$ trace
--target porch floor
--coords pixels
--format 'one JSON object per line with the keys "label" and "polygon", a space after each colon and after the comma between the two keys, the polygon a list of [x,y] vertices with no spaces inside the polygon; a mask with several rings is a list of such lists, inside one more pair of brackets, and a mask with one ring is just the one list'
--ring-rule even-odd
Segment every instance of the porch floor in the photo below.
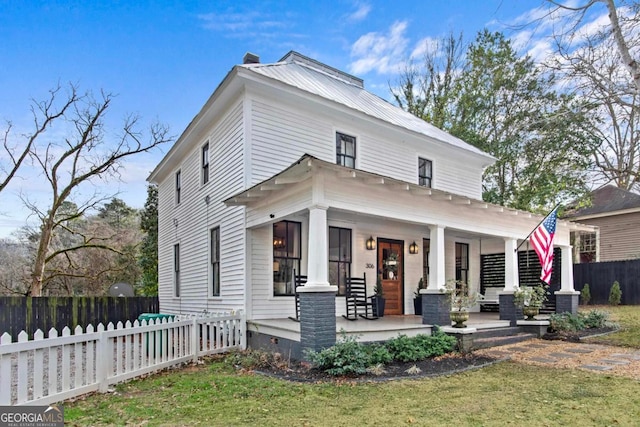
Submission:
{"label": "porch floor", "polygon": [[[343,329],[348,336],[356,336],[359,341],[378,341],[390,339],[400,334],[411,336],[421,333],[429,333],[433,325],[422,325],[422,316],[410,315],[400,315],[398,316],[385,316],[376,320],[359,319],[355,321],[347,320],[341,316],[336,318],[336,333],[340,334]],[[295,341],[300,341],[300,324],[287,318],[255,320],[248,321],[248,329],[260,333],[289,339]],[[472,312],[469,319],[466,323],[469,328],[474,328],[478,330],[508,327],[510,323],[508,320],[499,320],[499,313],[493,312]],[[538,316],[539,319],[547,316]]]}

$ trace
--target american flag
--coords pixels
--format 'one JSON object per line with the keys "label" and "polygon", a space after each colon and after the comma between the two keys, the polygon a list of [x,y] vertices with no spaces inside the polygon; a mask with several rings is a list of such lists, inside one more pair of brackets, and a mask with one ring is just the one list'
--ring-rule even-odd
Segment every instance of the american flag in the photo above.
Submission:
{"label": "american flag", "polygon": [[530,240],[533,247],[538,256],[542,269],[540,279],[545,283],[550,284],[552,271],[553,257],[553,242],[556,229],[557,212],[557,208],[552,211],[534,231],[531,236]]}

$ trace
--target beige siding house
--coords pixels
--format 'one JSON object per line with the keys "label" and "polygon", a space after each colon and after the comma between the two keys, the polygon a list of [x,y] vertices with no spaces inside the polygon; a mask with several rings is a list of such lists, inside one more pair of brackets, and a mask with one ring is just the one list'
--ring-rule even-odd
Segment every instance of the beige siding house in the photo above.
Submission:
{"label": "beige siding house", "polygon": [[591,206],[571,210],[564,216],[567,220],[579,222],[597,227],[596,231],[575,233],[574,242],[574,263],[615,261],[640,258],[640,195],[619,188],[612,185],[607,185],[591,192]]}

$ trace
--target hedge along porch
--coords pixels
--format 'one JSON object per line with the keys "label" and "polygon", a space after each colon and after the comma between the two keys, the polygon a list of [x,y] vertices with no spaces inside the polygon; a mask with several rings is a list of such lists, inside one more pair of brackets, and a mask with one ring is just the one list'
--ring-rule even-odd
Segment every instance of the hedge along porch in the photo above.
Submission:
{"label": "hedge along porch", "polygon": [[[330,163],[305,155],[297,162],[278,174],[226,200],[227,206],[246,205],[246,238],[249,264],[246,304],[248,319],[275,319],[295,315],[293,271],[307,275],[307,283],[300,289],[300,343],[303,348],[322,349],[336,341],[336,316],[344,315],[343,274],[362,277],[366,272],[367,285],[372,292],[379,273],[386,274],[385,280],[399,284],[390,308],[394,314],[413,314],[413,294],[420,278],[427,272],[428,286],[423,292],[423,325],[449,325],[449,307],[444,301],[446,280],[459,279],[468,281],[472,290],[478,292],[480,279],[480,253],[490,249],[505,253],[505,285],[500,297],[500,318],[515,321],[518,315],[510,304],[518,279],[516,247],[541,220],[541,216],[489,204],[482,201]],[[579,225],[558,221],[555,243],[570,260],[569,231]],[[385,269],[382,248],[387,243],[394,244],[400,258],[397,271],[390,277]],[[578,299],[573,288],[571,263],[562,263],[562,287],[558,295]],[[374,238],[376,250],[367,250],[368,238]],[[409,248],[416,241],[418,254],[410,253]],[[422,259],[428,251],[428,272]],[[340,241],[340,230],[345,230],[345,242]],[[339,243],[330,242],[337,232]]]}

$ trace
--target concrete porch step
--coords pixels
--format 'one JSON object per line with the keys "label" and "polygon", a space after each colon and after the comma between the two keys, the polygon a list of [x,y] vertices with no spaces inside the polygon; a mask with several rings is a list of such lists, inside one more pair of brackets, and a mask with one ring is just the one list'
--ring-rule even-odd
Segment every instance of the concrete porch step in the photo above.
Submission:
{"label": "concrete porch step", "polygon": [[519,332],[513,335],[487,337],[479,338],[473,337],[471,345],[471,349],[480,349],[493,347],[516,343],[536,338],[538,337],[534,334],[521,332]]}

